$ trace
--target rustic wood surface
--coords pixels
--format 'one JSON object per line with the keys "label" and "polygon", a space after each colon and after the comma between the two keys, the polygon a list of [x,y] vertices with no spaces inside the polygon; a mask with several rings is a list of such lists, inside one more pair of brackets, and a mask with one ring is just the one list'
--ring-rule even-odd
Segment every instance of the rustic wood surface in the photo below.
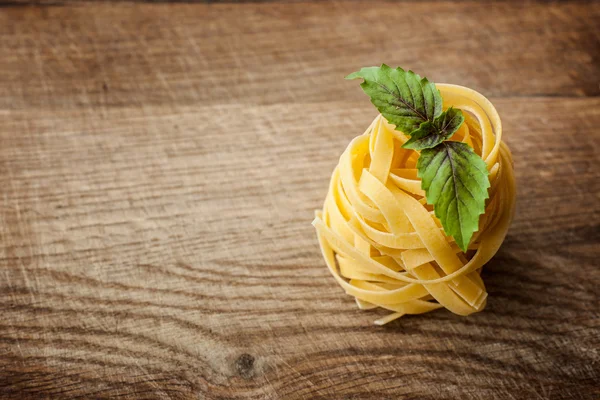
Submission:
{"label": "rustic wood surface", "polygon": [[[387,398],[426,399],[595,399],[600,398],[600,31],[600,2],[329,2],[216,4],[74,3],[34,3],[11,1],[0,6],[0,398],[246,399]],[[433,80],[469,86],[489,96],[503,117],[506,140],[514,152],[519,191],[517,217],[504,245],[483,273],[490,297],[485,311],[466,318],[441,310],[426,315],[406,317],[380,328],[371,324],[383,312],[361,312],[330,277],[321,258],[311,221],[326,192],[330,172],[349,140],[364,130],[376,113],[356,83],[342,80],[346,73],[381,62],[412,68]]]}

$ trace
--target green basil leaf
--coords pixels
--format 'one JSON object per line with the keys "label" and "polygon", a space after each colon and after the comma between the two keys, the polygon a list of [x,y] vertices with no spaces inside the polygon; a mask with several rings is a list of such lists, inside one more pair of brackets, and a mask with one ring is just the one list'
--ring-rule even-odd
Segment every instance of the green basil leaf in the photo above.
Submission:
{"label": "green basil leaf", "polygon": [[409,134],[420,127],[423,122],[432,121],[442,113],[442,98],[434,83],[430,82],[411,71],[406,71],[401,68],[393,69],[383,63],[381,67],[368,67],[347,76],[346,79],[354,79],[361,78],[365,81],[360,85],[365,93],[370,96],[371,101],[383,116],[400,131]]}
{"label": "green basil leaf", "polygon": [[488,197],[488,190],[490,186],[486,164],[466,143],[447,141],[439,144],[433,148],[422,150],[417,164],[418,174],[422,181],[422,188],[426,193],[427,202],[434,206],[435,215],[439,218],[447,235],[453,236],[461,250],[466,251],[473,234],[478,230],[479,216],[485,212],[485,201]]}
{"label": "green basil leaf", "polygon": [[462,113],[459,109],[455,109],[451,107],[436,118],[433,122],[427,121],[421,124],[419,128],[411,133],[411,137],[402,147],[415,150],[420,150],[434,147],[445,140],[449,139],[459,128],[464,121],[464,117]]}

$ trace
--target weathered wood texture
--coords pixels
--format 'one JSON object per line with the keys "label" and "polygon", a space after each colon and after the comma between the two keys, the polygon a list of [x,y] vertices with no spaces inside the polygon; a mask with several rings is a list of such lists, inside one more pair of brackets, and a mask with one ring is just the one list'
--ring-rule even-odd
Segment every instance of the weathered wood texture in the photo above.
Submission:
{"label": "weathered wood texture", "polygon": [[[68,3],[56,6],[24,6],[15,1],[0,8],[0,309],[0,398],[305,399],[321,398],[502,399],[591,399],[600,397],[600,265],[600,8],[599,3],[366,2],[211,4]],[[325,196],[330,172],[349,140],[363,131],[376,113],[356,83],[343,81],[344,74],[382,61],[411,68],[437,81],[466,85],[489,95],[503,117],[506,139],[514,153],[519,190],[518,214],[503,248],[483,273],[490,295],[487,310],[464,319],[442,310],[377,327],[370,324],[380,312],[360,312],[326,272],[310,221]]]}

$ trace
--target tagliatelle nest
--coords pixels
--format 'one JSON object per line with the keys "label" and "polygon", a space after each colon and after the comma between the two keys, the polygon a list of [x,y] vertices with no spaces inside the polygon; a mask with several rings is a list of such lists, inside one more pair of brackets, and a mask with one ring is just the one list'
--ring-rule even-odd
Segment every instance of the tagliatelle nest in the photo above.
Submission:
{"label": "tagliatelle nest", "polygon": [[322,252],[328,267],[335,278],[347,293],[355,297],[360,309],[380,307],[394,312],[374,323],[383,325],[405,314],[419,314],[443,307],[459,315],[467,315],[482,310],[486,303],[487,293],[480,275],[481,269],[496,253],[504,239],[514,214],[515,200],[515,186],[511,154],[508,148],[501,140],[501,121],[493,105],[479,93],[465,87],[439,84],[438,88],[444,101],[445,108],[454,107],[463,111],[465,122],[451,139],[469,144],[487,165],[491,185],[485,211],[479,221],[479,229],[472,238],[467,254],[462,252],[451,237],[446,236],[431,206],[427,204],[416,169],[419,152],[400,147],[408,138],[387,122],[380,114],[364,134],[355,138],[342,155],[332,175],[328,194],[322,211],[317,211],[314,222]]}

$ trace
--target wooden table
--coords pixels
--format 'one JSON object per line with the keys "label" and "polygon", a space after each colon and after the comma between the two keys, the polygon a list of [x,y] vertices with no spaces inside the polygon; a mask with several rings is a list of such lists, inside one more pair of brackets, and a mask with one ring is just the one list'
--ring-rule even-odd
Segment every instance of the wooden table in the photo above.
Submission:
{"label": "wooden table", "polygon": [[[600,35],[600,2],[567,2],[328,2],[216,4],[74,3],[26,3],[11,0],[0,7],[0,220],[0,398],[249,399],[596,399],[600,397]],[[486,311],[465,318],[440,310],[426,315],[404,317],[382,328],[371,323],[385,312],[361,312],[331,278],[320,255],[311,219],[326,194],[329,174],[349,140],[363,131],[376,113],[356,83],[342,80],[346,73],[381,62],[411,68],[437,82],[459,83],[484,93],[495,103],[503,119],[506,140],[514,152],[519,191],[517,217],[503,247],[483,273],[490,297]]]}

